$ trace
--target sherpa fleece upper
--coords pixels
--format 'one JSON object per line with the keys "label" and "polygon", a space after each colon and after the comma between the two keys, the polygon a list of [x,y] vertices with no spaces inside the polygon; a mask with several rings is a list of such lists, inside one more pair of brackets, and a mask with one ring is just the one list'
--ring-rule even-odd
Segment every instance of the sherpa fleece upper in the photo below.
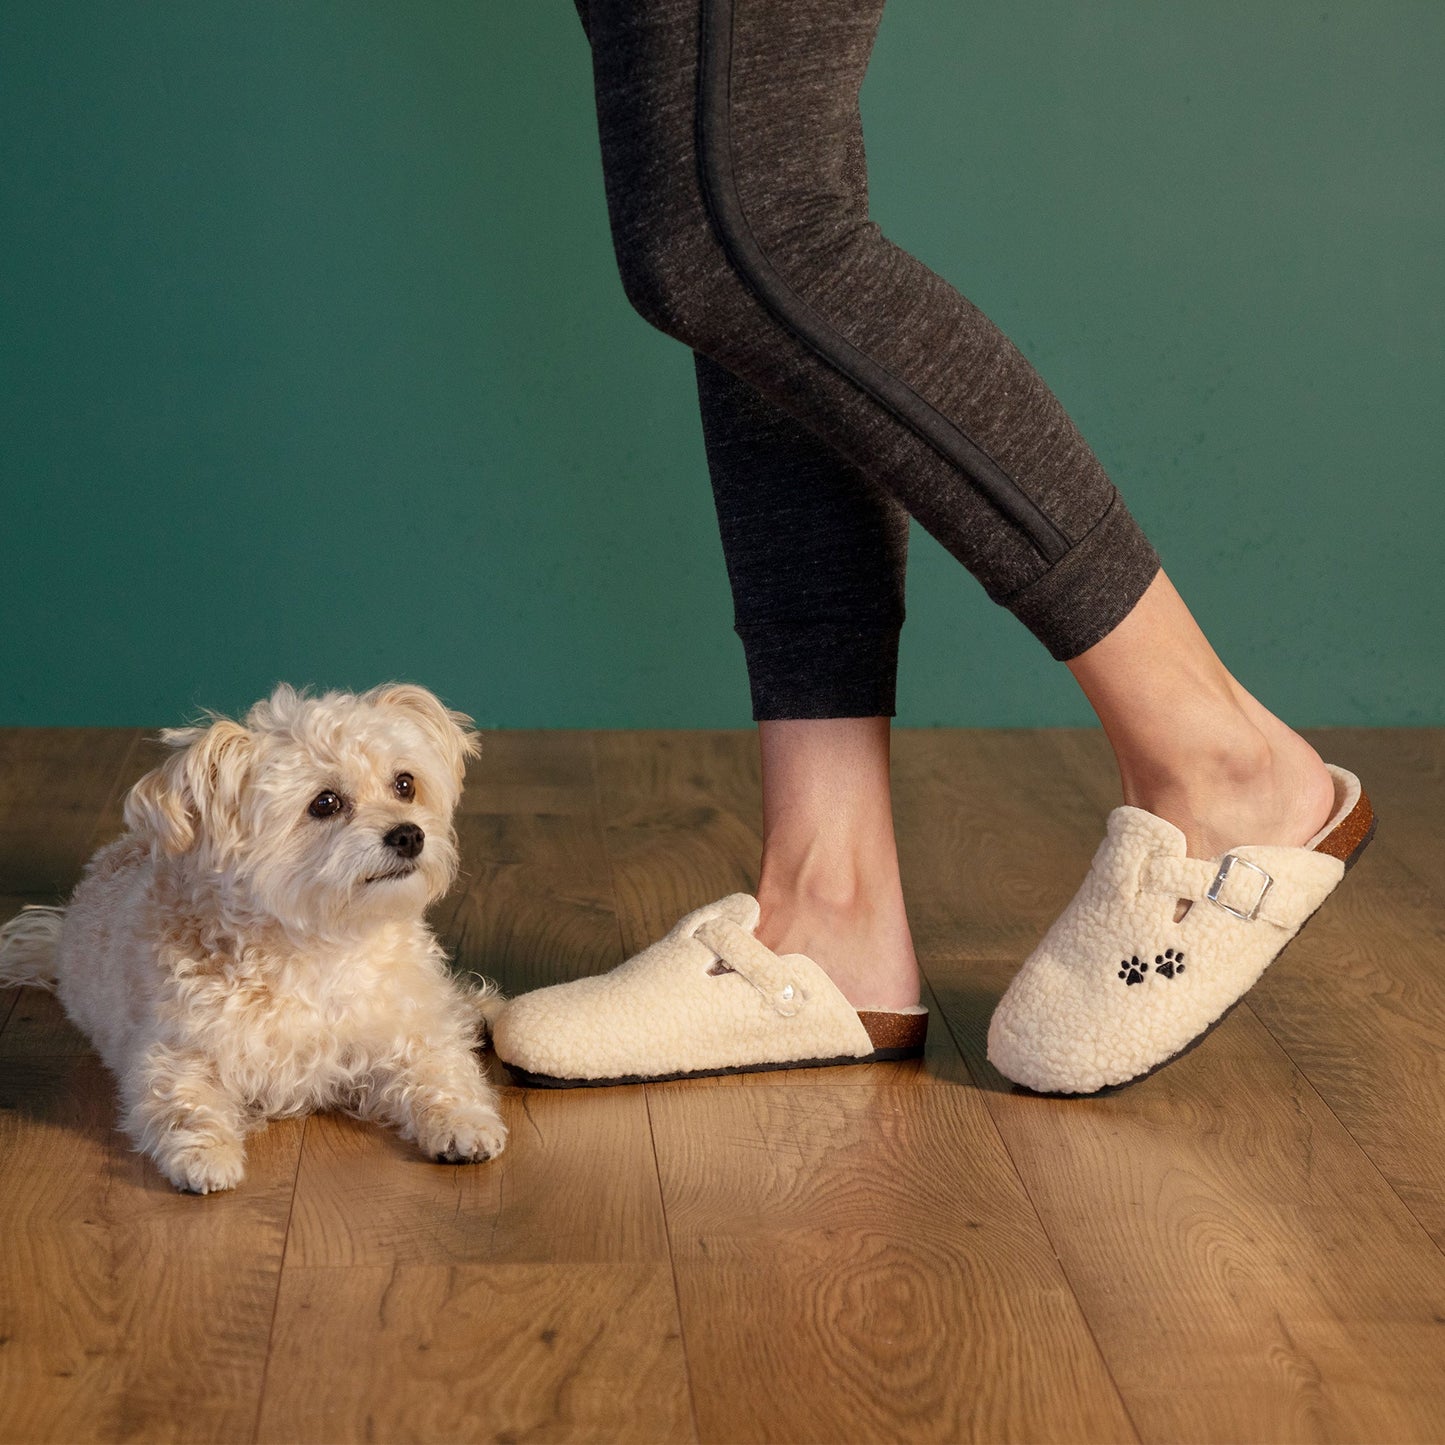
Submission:
{"label": "sherpa fleece upper", "polygon": [[494,1024],[495,1053],[506,1063],[533,1073],[564,1079],[619,1079],[823,1059],[861,1058],[875,1047],[856,1011],[818,965],[802,954],[775,955],[752,936],[760,912],[756,899],[740,892],[699,908],[684,916],[665,936],[609,972],[526,993],[507,1004]]}

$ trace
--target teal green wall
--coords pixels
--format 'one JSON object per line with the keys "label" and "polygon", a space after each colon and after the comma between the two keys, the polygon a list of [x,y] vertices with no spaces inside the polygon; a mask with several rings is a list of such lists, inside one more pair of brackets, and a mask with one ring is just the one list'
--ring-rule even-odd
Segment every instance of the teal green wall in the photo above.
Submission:
{"label": "teal green wall", "polygon": [[[5,504],[0,724],[157,724],[201,706],[238,709],[278,679],[361,686],[395,675],[426,682],[491,726],[724,726],[747,722],[746,684],[713,522],[687,352],[629,311],[610,256],[584,39],[569,0],[6,0],[0,11],[0,465]],[[1034,359],[1100,452],[1228,663],[1266,701],[1297,723],[1444,723],[1441,446],[1445,206],[1445,5],[1188,0],[893,0],[863,95],[876,215],[888,234],[969,293]],[[1086,719],[1067,677],[929,538],[915,537],[899,703],[903,724],[1056,724]]]}

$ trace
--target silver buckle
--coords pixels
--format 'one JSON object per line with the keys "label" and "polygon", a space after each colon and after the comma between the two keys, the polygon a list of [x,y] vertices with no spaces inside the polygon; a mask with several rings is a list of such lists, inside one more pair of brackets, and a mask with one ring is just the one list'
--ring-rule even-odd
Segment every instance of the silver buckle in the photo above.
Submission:
{"label": "silver buckle", "polygon": [[[1215,877],[1206,893],[1206,898],[1231,915],[1245,921],[1253,921],[1258,915],[1265,898],[1274,881],[1267,871],[1250,861],[1228,853],[1223,859]],[[1235,866],[1251,869],[1264,880],[1253,906],[1249,911],[1242,911],[1222,901],[1218,895]]]}

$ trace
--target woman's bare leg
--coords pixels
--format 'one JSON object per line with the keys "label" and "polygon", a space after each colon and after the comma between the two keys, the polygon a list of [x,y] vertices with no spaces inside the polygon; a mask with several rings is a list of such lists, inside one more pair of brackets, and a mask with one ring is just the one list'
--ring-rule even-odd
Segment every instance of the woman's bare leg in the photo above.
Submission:
{"label": "woman's bare leg", "polygon": [[[1125,620],[1098,643],[1067,664],[1100,718],[1118,763],[1124,801],[1171,821],[1185,833],[1190,855],[1207,858],[1243,842],[1302,844],[1322,826],[1334,805],[1333,783],[1314,749],[1246,692],[1225,669],[1174,587],[1161,571]],[[764,819],[758,937],[777,952],[802,951],[824,967],[853,1005],[895,1008],[918,1002],[919,976],[903,899],[894,838],[889,781],[889,718],[760,722]]]}
{"label": "woman's bare leg", "polygon": [[1224,667],[1169,579],[1161,571],[1126,618],[1098,643],[1067,663],[1100,719],[1118,762],[1124,801],[1167,819],[1186,833],[1189,855],[1208,858],[1243,842],[1302,845],[1327,821],[1334,803],[1333,784],[1316,750],[1245,691]]}
{"label": "woman's bare leg", "polygon": [[888,717],[759,722],[763,785],[764,840],[758,896],[762,911],[757,937],[777,952],[802,952],[824,967],[855,1007],[901,1008],[919,1002],[919,974],[903,901],[894,836],[889,778],[889,721]]}

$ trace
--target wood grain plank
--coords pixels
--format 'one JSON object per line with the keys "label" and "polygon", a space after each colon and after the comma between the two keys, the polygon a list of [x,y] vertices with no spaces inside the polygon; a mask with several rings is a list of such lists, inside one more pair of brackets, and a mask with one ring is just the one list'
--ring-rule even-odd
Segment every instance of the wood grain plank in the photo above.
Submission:
{"label": "wood grain plank", "polygon": [[1134,1439],[1134,1432],[1057,1261],[976,1093],[941,1081],[931,1088],[714,1089],[699,1082],[648,1086],[700,1431],[703,1441],[1114,1441]]}
{"label": "wood grain plank", "polygon": [[286,1267],[557,1262],[562,1263],[653,1262],[666,1259],[667,1247],[645,1104],[640,1088],[559,1092],[505,1088],[501,1108],[511,1136],[503,1154],[483,1165],[462,1168],[432,1163],[391,1131],[336,1115],[316,1116],[308,1128],[289,1240]]}
{"label": "wood grain plank", "polygon": [[460,968],[495,978],[509,995],[613,967],[623,957],[597,803],[592,735],[584,732],[486,734],[480,758],[472,762],[457,821],[463,868],[461,884],[436,912],[442,938]]}
{"label": "wood grain plank", "polygon": [[[85,1035],[68,1020],[56,995],[40,988],[28,987],[0,991],[0,1000],[8,998],[14,1002],[0,1031],[0,1059],[52,1058],[90,1053],[90,1045]],[[0,1003],[0,1013],[4,1013],[4,1005]]]}
{"label": "wood grain plank", "polygon": [[[1445,1427],[1444,1257],[1249,1007],[1238,1008],[1204,1045],[1137,1085],[1091,1099],[1045,1099],[1015,1091],[985,1063],[984,1042],[990,1008],[1025,955],[1013,948],[991,959],[978,955],[979,933],[965,922],[955,945],[936,933],[925,966],[1141,1435],[1146,1440],[1438,1439]],[[1041,928],[1078,884],[1102,832],[1105,772],[1096,737],[937,739],[902,758],[899,808],[907,879],[936,902],[935,920],[1001,910],[1003,930]],[[986,855],[970,823],[982,815],[993,819]]]}
{"label": "wood grain plank", "polygon": [[302,1126],[296,1120],[274,1125],[249,1143],[248,1179],[238,1192],[204,1197],[182,1196],[115,1131],[112,1081],[93,1055],[0,1061],[0,1279],[0,1439],[23,1441],[153,1440],[238,1441],[251,1439],[258,1406]]}
{"label": "wood grain plank", "polygon": [[990,1106],[1141,1435],[1146,1441],[1440,1440],[1445,1427],[1445,1258],[1250,1010],[1241,1007],[1204,1047],[1114,1096],[1080,1100],[1043,1099],[1011,1090],[984,1062],[979,1032],[963,1034],[971,1064],[990,1090]]}
{"label": "wood grain plank", "polygon": [[[93,850],[120,831],[124,793],[151,761],[139,729],[4,729],[0,731],[0,920],[9,919],[27,903],[59,903],[68,894]],[[43,990],[0,990],[0,1057],[79,1051],[87,1045],[68,1023],[57,1000]]]}
{"label": "wood grain plank", "polygon": [[[0,728],[0,920],[12,918],[27,903],[63,903],[94,849],[120,827],[120,807],[125,791],[144,768],[137,757],[142,749],[140,728]],[[86,1047],[55,999],[37,988],[0,990],[0,1056],[77,1051]]]}
{"label": "wood grain plank", "polygon": [[277,1359],[306,1361],[269,1387],[257,1439],[263,1442],[413,1441],[417,1442],[498,1441],[666,1442],[693,1439],[686,1396],[671,1386],[682,1368],[671,1272],[665,1264],[538,1264],[287,1269],[278,1314]]}
{"label": "wood grain plank", "polygon": [[[1131,1426],[986,1111],[967,1083],[951,1038],[937,1020],[922,1063],[787,1071],[648,1086],[699,1427],[703,1440],[1130,1439]],[[737,888],[751,889],[760,804],[753,734],[611,735],[599,743],[599,779],[624,939],[640,948],[692,907]]]}
{"label": "wood grain plank", "polygon": [[82,866],[98,844],[98,829],[118,814],[119,792],[133,780],[129,773],[143,733],[136,729],[0,729],[0,893],[23,895],[35,902],[58,902],[74,886]]}
{"label": "wood grain plank", "polygon": [[[331,1115],[274,1125],[254,1142],[248,1184],[234,1196],[180,1197],[113,1132],[112,1083],[42,994],[0,994],[0,1299],[0,1440],[244,1439],[316,1439],[690,1439],[689,1368],[704,1440],[860,1439],[1445,1440],[1445,1280],[1441,1273],[1441,901],[1443,732],[1346,731],[1311,736],[1365,779],[1383,818],[1379,840],[1329,905],[1208,1043],[1137,1086],[1088,1100],[1045,1100],[1012,1091],[982,1060],[983,1030],[998,992],[1082,878],[1118,791],[1099,733],[899,732],[894,760],[904,875],[935,1023],[924,1062],[613,1090],[504,1092],[512,1145],[495,1165],[459,1170],[429,1164],[388,1132]],[[459,818],[466,878],[436,916],[459,961],[518,990],[611,966],[701,902],[754,884],[759,835],[755,734],[487,734]],[[0,735],[0,914],[60,895],[117,819],[124,788],[151,760],[144,742],[117,754],[114,736]],[[300,1169],[288,1253],[285,1214]]]}
{"label": "wood grain plank", "polygon": [[631,731],[597,735],[598,782],[625,957],[662,936],[685,912],[735,891],[755,891],[761,844],[761,810],[756,736],[750,731],[708,732],[663,732]]}
{"label": "wood grain plank", "polygon": [[943,950],[949,958],[1024,957],[1076,890],[1102,835],[1104,811],[1074,780],[1061,779],[1047,750],[1059,731],[937,729],[900,731],[893,742],[893,771],[900,858],[915,941],[921,951]]}

